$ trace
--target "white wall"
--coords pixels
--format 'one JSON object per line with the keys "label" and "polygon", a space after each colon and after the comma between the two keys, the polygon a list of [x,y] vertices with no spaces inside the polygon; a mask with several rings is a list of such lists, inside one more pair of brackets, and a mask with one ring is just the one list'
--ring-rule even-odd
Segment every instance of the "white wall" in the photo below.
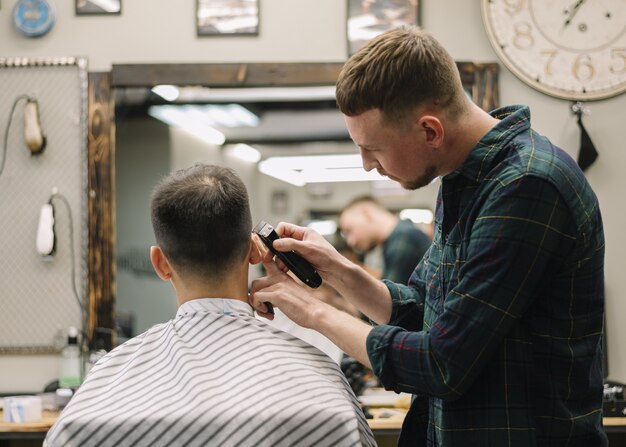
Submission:
{"label": "white wall", "polygon": [[121,16],[74,16],[74,0],[50,0],[56,5],[57,21],[50,33],[41,39],[26,39],[17,36],[10,24],[10,13],[17,0],[3,0],[0,12],[0,54],[4,56],[88,56],[90,71],[109,70],[112,63],[197,62],[261,62],[340,61],[345,58],[346,46],[343,30],[346,14],[344,2],[340,0],[261,0],[260,37],[237,36],[230,38],[196,37],[195,20],[195,1],[149,0],[123,0]]}
{"label": "white wall", "polygon": [[[27,39],[18,35],[10,25],[10,14],[16,0],[3,0],[0,12],[0,57],[15,56],[88,56],[90,71],[109,70],[112,63],[187,62],[328,62],[344,61],[346,54],[345,26],[346,12],[345,0],[262,0],[260,33],[259,37],[197,38],[195,34],[194,13],[195,2],[175,2],[163,0],[124,0],[121,16],[75,17],[73,1],[53,0],[57,8],[57,24],[49,34],[39,39]],[[621,168],[626,165],[624,113],[626,109],[626,94],[616,98],[588,104],[592,114],[584,118],[585,124],[600,153],[600,158],[586,173],[599,198],[605,222],[607,311],[610,366],[610,378],[626,382],[626,350],[620,342],[626,339],[626,326],[620,323],[626,313],[626,303],[621,296],[622,253],[626,250],[625,211],[621,207],[626,180]],[[449,50],[455,59],[488,62],[497,60],[483,30],[478,0],[422,0],[422,25],[433,33]],[[533,126],[575,157],[578,146],[578,131],[567,101],[554,99],[533,90],[518,80],[502,66],[500,81],[501,104],[524,103],[531,107]],[[39,389],[44,383],[41,373],[30,382],[22,380],[16,388],[15,371],[32,369],[32,363],[23,362],[20,357],[0,357],[0,391],[26,388]],[[51,368],[52,363],[42,360],[41,368]]]}

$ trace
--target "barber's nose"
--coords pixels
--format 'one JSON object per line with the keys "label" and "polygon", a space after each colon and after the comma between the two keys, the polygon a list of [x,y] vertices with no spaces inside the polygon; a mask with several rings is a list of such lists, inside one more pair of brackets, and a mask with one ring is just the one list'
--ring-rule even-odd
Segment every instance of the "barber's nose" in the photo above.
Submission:
{"label": "barber's nose", "polygon": [[377,163],[375,159],[368,155],[367,152],[361,149],[360,153],[362,160],[363,169],[368,172],[377,167]]}

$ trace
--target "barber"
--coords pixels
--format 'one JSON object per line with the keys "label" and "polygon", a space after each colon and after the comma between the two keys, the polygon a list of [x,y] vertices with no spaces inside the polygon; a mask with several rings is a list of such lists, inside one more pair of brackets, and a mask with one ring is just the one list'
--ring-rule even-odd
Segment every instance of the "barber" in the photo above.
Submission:
{"label": "barber", "polygon": [[265,303],[272,303],[300,325],[320,331],[351,356],[371,367],[387,389],[412,393],[415,397],[403,424],[399,445],[457,446],[600,446],[608,443],[601,425],[602,381],[601,340],[604,305],[603,273],[604,235],[597,199],[574,160],[530,128],[530,112],[526,106],[511,106],[486,113],[470,101],[464,91],[454,60],[431,35],[416,28],[404,27],[387,32],[373,39],[347,61],[337,81],[336,97],[348,129],[361,154],[365,171],[375,170],[411,190],[442,177],[436,211],[434,242],[406,285],[377,280],[341,255],[315,231],[282,222],[276,229],[283,239],[273,242],[277,251],[295,250],[313,264],[323,279],[377,324],[371,326],[314,298],[309,291],[292,280],[282,262],[273,263],[269,254],[264,261],[269,276],[253,281],[250,301],[261,315],[271,318]]}

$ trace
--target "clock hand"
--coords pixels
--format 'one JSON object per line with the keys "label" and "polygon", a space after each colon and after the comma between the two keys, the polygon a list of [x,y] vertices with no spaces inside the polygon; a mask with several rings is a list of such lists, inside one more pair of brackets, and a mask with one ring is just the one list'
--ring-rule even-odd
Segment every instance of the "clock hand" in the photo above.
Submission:
{"label": "clock hand", "polygon": [[578,11],[580,7],[586,0],[578,0],[571,9],[566,10],[566,13],[568,13],[568,17],[566,19],[564,23],[564,27],[567,27],[571,22],[574,17]]}

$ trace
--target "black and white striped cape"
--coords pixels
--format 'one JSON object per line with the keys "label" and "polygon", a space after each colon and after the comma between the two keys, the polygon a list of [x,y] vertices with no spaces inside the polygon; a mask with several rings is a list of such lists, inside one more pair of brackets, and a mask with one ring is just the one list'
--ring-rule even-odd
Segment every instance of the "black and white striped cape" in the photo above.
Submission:
{"label": "black and white striped cape", "polygon": [[336,363],[316,348],[255,318],[248,303],[227,299],[197,299],[181,305],[174,320],[155,326],[113,350],[100,360],[48,433],[45,443],[47,447],[68,446],[343,446],[375,445],[375,441],[353,393]]}

